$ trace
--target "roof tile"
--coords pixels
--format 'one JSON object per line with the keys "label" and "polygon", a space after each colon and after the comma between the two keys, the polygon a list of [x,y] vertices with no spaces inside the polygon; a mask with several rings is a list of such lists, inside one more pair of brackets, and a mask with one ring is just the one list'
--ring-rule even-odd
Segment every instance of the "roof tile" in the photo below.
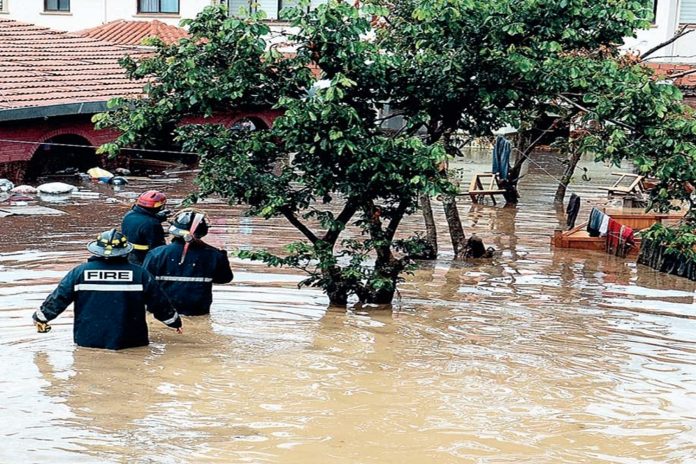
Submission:
{"label": "roof tile", "polygon": [[141,94],[143,83],[129,80],[118,62],[124,56],[144,56],[151,51],[142,47],[119,45],[38,26],[0,18],[0,110],[61,104],[105,101],[116,96],[131,96]]}
{"label": "roof tile", "polygon": [[157,20],[147,21],[136,21],[116,20],[97,27],[76,32],[79,35],[118,44],[129,45],[141,45],[144,39],[151,37],[157,37],[169,45],[177,42],[188,35],[185,29],[170,25]]}

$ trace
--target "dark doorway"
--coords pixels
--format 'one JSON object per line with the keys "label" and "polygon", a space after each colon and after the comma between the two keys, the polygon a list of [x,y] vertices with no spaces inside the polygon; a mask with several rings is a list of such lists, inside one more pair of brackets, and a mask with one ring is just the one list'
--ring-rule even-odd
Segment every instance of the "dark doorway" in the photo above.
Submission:
{"label": "dark doorway", "polygon": [[94,148],[90,147],[89,141],[82,136],[67,134],[53,137],[47,140],[38,147],[29,163],[25,177],[28,182],[44,176],[51,175],[72,174],[85,171],[93,167],[99,166],[99,161]]}

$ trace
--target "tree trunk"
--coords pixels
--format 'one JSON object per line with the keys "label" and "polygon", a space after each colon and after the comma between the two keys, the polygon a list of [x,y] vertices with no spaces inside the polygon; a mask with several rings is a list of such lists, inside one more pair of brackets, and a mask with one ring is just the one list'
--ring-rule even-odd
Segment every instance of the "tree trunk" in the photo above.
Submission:
{"label": "tree trunk", "polygon": [[461,222],[456,201],[456,197],[452,196],[445,196],[443,199],[443,204],[446,218],[448,223],[450,235],[456,260],[463,259],[466,251],[466,237]]}
{"label": "tree trunk", "polygon": [[329,270],[324,272],[324,279],[329,283],[322,286],[330,300],[330,305],[335,306],[346,306],[348,301],[348,295],[350,286],[340,277],[340,270],[337,266]]}
{"label": "tree trunk", "polygon": [[425,260],[433,260],[437,258],[438,251],[437,234],[437,230],[429,195],[420,195],[419,202],[421,208],[425,224],[426,236],[425,234],[426,249],[423,254],[413,258]]}
{"label": "tree trunk", "polygon": [[395,258],[391,249],[394,236],[405,213],[409,206],[408,202],[404,200],[393,213],[387,227],[383,229],[380,210],[372,204],[366,212],[366,216],[371,217],[369,231],[371,239],[377,244],[375,248],[376,256],[373,278],[355,290],[361,303],[382,304],[391,304],[401,272],[405,269],[407,262],[403,259]]}
{"label": "tree trunk", "polygon": [[580,150],[572,150],[568,157],[568,163],[561,179],[561,182],[558,186],[554,199],[554,203],[563,203],[568,185],[574,173],[576,167],[580,159],[581,155]]}
{"label": "tree trunk", "polygon": [[[455,196],[444,196],[443,201],[443,205],[455,256],[455,260],[464,259],[466,250],[466,239],[459,214]],[[443,144],[446,152],[453,157],[458,154],[458,150],[452,142],[453,129],[448,129],[443,134]],[[440,171],[444,177],[448,177],[448,171],[446,167]]]}

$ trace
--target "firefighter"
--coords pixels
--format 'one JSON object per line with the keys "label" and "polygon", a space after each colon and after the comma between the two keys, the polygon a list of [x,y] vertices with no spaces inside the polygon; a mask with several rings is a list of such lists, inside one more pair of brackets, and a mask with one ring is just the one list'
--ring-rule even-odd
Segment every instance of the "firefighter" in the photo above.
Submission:
{"label": "firefighter", "polygon": [[197,210],[187,209],[178,213],[172,222],[168,232],[173,236],[171,244],[151,251],[142,266],[155,276],[172,303],[180,314],[192,316],[209,314],[212,301],[212,284],[222,284],[230,282],[234,278],[226,252],[204,243],[201,239],[208,233],[209,221],[205,214]]}
{"label": "firefighter", "polygon": [[130,211],[124,216],[121,227],[122,232],[133,246],[134,250],[129,256],[129,262],[141,265],[149,251],[157,247],[165,245],[165,238],[162,224],[167,218],[169,211],[164,209],[167,200],[165,195],[159,191],[151,190],[143,193],[138,197],[136,203]]}
{"label": "firefighter", "polygon": [[152,275],[141,267],[128,262],[127,256],[133,248],[124,235],[113,228],[98,235],[97,240],[90,242],[87,248],[94,256],[69,272],[32,316],[39,332],[47,332],[51,329],[48,323],[62,313],[74,301],[74,324],[73,333],[75,343],[80,346],[115,350],[148,345],[149,341],[146,319],[146,307],[160,321],[181,333],[182,323],[181,319]]}

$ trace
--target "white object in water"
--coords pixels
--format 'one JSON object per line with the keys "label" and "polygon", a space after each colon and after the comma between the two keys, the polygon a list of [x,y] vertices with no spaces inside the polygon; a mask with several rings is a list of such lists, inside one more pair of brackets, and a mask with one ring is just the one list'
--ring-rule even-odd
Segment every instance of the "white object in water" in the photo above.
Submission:
{"label": "white object in water", "polygon": [[71,193],[77,189],[77,187],[67,184],[59,182],[53,182],[49,183],[43,184],[37,187],[38,192],[45,194],[64,194]]}
{"label": "white object in water", "polygon": [[11,191],[12,193],[29,194],[35,194],[37,193],[37,189],[31,186],[27,185],[19,185],[21,186],[14,187]]}
{"label": "white object in water", "polygon": [[95,167],[88,170],[87,173],[91,178],[100,180],[104,182],[107,182],[109,178],[113,177],[112,173],[99,167]]}
{"label": "white object in water", "polygon": [[0,192],[7,192],[11,191],[14,187],[13,183],[7,179],[0,179]]}
{"label": "white object in water", "polygon": [[72,191],[72,196],[80,197],[85,198],[97,198],[101,195],[99,192],[87,191]]}

